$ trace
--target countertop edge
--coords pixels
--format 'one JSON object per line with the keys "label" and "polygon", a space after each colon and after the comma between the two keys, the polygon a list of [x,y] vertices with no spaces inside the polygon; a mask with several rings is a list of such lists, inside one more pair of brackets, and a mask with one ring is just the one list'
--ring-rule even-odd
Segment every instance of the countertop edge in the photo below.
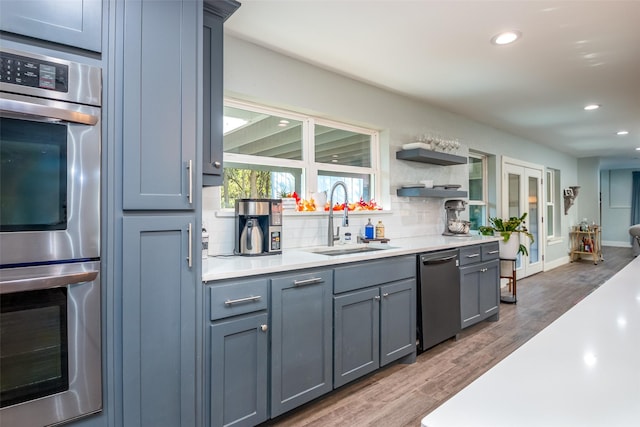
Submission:
{"label": "countertop edge", "polygon": [[283,250],[283,254],[248,257],[238,256],[211,256],[203,260],[202,281],[207,283],[229,279],[250,277],[265,274],[281,273],[293,270],[297,270],[331,266],[362,261],[366,261],[449,249],[495,241],[500,239],[492,236],[448,237],[438,235],[415,238],[396,239],[390,243],[391,248],[379,251],[333,256],[317,254],[312,252],[313,248],[299,248]]}

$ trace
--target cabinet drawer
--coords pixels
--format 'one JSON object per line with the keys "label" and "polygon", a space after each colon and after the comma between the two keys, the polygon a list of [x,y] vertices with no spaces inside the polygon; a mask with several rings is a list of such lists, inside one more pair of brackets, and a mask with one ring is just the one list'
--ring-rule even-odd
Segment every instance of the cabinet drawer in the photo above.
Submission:
{"label": "cabinet drawer", "polygon": [[237,282],[219,285],[213,285],[210,289],[210,320],[214,320],[246,313],[262,310],[266,310],[268,305],[268,285],[266,279],[256,279],[248,281]]}
{"label": "cabinet drawer", "polygon": [[458,263],[462,266],[482,261],[482,249],[481,245],[473,245],[471,246],[461,247],[459,250],[460,257],[459,255],[460,262]]}
{"label": "cabinet drawer", "polygon": [[488,243],[481,245],[482,249],[482,261],[487,261],[495,259],[499,259],[499,244],[497,241],[495,242]]}
{"label": "cabinet drawer", "polygon": [[363,262],[341,267],[336,267],[334,271],[334,293],[339,293],[377,285],[399,280],[415,277],[416,273],[416,259],[414,255],[410,256],[388,258],[383,260]]}

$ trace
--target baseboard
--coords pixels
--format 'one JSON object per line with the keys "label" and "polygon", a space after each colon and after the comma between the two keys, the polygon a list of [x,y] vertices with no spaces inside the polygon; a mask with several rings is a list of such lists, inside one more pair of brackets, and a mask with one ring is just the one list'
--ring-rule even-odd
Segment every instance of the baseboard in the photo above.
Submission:
{"label": "baseboard", "polygon": [[570,258],[569,256],[565,256],[560,258],[559,258],[552,261],[545,261],[544,268],[545,272],[561,266],[566,264],[570,262]]}
{"label": "baseboard", "polygon": [[627,242],[621,241],[602,241],[602,246],[607,246],[618,247],[631,248],[631,244],[628,240]]}

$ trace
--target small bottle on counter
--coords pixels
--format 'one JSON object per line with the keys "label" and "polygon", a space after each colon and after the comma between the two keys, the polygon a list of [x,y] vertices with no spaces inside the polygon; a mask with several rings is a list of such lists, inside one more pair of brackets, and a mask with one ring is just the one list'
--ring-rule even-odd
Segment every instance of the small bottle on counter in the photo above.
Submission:
{"label": "small bottle on counter", "polygon": [[352,239],[352,236],[350,232],[346,232],[344,235],[344,243],[346,244],[350,244]]}
{"label": "small bottle on counter", "polygon": [[372,223],[370,218],[369,217],[368,222],[365,226],[365,236],[364,234],[365,239],[373,239],[374,237],[374,226]]}
{"label": "small bottle on counter", "polygon": [[385,228],[381,220],[379,220],[375,228],[375,237],[376,239],[380,239],[384,238],[385,230]]}

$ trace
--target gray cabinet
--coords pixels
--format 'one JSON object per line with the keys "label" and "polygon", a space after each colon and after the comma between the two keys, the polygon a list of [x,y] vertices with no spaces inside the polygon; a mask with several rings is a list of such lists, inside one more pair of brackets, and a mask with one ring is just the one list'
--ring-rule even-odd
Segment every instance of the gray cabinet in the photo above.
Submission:
{"label": "gray cabinet", "polygon": [[122,88],[121,114],[123,126],[123,209],[192,210],[196,175],[196,147],[199,104],[198,96],[200,53],[200,35],[199,18],[202,14],[202,2],[189,0],[148,0],[144,1],[128,1],[123,4],[124,32],[118,57],[121,61],[122,76],[117,86]]}
{"label": "gray cabinet", "polygon": [[416,305],[415,258],[411,256],[361,263],[335,268],[334,299],[334,387],[341,386],[404,356],[415,355],[416,349]]}
{"label": "gray cabinet", "polygon": [[500,294],[498,241],[480,245],[476,245],[460,249],[461,323],[462,329],[489,318],[498,319]]}
{"label": "gray cabinet", "polygon": [[122,325],[122,415],[125,424],[146,427],[197,425],[194,408],[195,394],[196,328],[193,310],[196,290],[195,270],[189,266],[189,227],[194,216],[188,215],[168,216],[131,216],[123,218]]}
{"label": "gray cabinet", "polygon": [[207,425],[212,427],[233,426],[254,426],[268,419],[268,310],[268,279],[262,278],[238,282],[232,282],[208,287],[210,294],[208,310],[211,322],[207,353],[210,357],[207,362],[208,369],[209,421]]}
{"label": "gray cabinet", "polygon": [[268,331],[266,327],[268,320],[267,312],[263,312],[222,321],[212,324],[210,330],[210,349],[212,356],[210,364],[211,369],[210,380],[211,387],[210,426],[253,426],[267,420]]}
{"label": "gray cabinet", "polygon": [[332,302],[333,270],[315,270],[276,276],[271,279],[271,370],[271,384],[270,388],[271,416],[275,417],[332,390]]}
{"label": "gray cabinet", "polygon": [[55,0],[1,0],[0,30],[97,52],[101,52],[102,28],[102,0],[67,0],[63,1]]}

